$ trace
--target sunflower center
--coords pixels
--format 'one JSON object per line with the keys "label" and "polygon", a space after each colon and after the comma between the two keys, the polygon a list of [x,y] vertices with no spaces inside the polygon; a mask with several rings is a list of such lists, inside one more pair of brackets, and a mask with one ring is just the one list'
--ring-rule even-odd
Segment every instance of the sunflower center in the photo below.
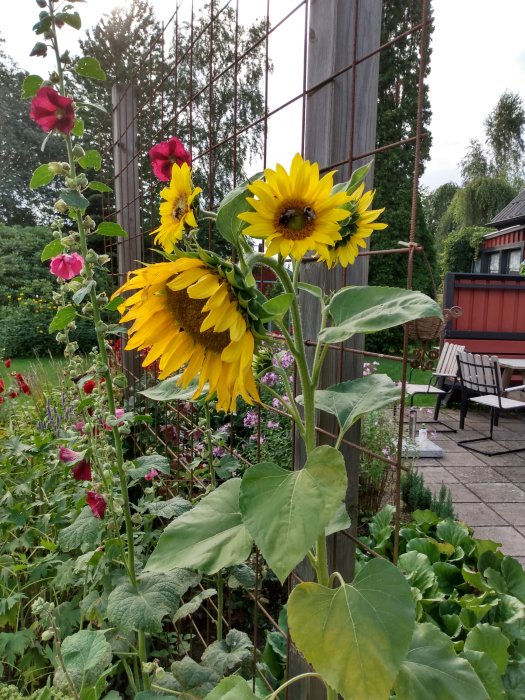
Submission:
{"label": "sunflower center", "polygon": [[276,230],[287,239],[297,240],[305,238],[311,235],[316,217],[315,211],[310,207],[299,201],[285,201],[276,213],[275,226]]}
{"label": "sunflower center", "polygon": [[205,316],[202,310],[208,299],[193,299],[189,298],[185,290],[174,291],[166,287],[167,299],[168,306],[173,315],[184,331],[190,335],[195,341],[206,349],[219,354],[230,344],[230,335],[228,331],[216,332],[211,329],[201,332],[200,328]]}
{"label": "sunflower center", "polygon": [[174,205],[172,211],[172,218],[177,224],[188,211],[187,199],[181,195],[176,199],[174,201]]}

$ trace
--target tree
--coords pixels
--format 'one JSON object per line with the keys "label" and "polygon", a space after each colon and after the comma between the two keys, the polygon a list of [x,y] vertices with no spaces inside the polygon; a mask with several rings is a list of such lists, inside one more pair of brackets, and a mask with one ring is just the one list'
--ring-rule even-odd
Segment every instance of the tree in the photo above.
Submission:
{"label": "tree", "polygon": [[[379,76],[377,138],[377,146],[383,146],[415,136],[417,118],[420,51],[420,34],[411,32],[381,52]],[[410,227],[415,150],[413,143],[390,149],[376,156],[374,178],[376,193],[374,207],[386,207],[382,219],[390,225],[385,231],[375,232],[371,239],[371,248],[375,251],[395,247],[399,239],[408,240]],[[386,44],[422,21],[422,3],[418,0],[411,0],[401,3],[396,0],[383,0],[381,44]],[[407,255],[378,255],[370,258],[369,284],[382,285],[400,284],[407,279]],[[431,267],[434,271],[436,260],[434,242],[426,224],[420,197],[418,196],[416,231],[416,241],[423,245]],[[367,348],[376,350],[399,349],[402,335],[398,328],[381,334],[367,337]],[[416,253],[414,260],[413,288],[432,294],[433,290],[427,267],[421,254]],[[428,88],[425,84],[423,96],[423,128],[427,133],[431,114],[428,96]],[[431,140],[428,136],[421,143],[420,173],[428,159]]]}
{"label": "tree", "polygon": [[488,156],[479,140],[475,139],[471,139],[465,157],[461,160],[459,164],[462,180],[464,185],[476,178],[481,177],[485,177],[489,175],[490,167]]}
{"label": "tree", "polygon": [[524,140],[525,120],[525,110],[523,101],[519,94],[506,90],[500,97],[497,104],[484,121],[486,132],[486,141],[492,157],[494,173],[498,176],[510,180],[522,178],[523,174],[525,144]]}
{"label": "tree", "polygon": [[487,177],[478,177],[467,184],[456,192],[447,210],[455,230],[465,227],[484,226],[517,195],[518,189],[503,178]]}
{"label": "tree", "polygon": [[441,260],[442,273],[451,272],[470,272],[474,261],[478,257],[480,245],[484,235],[490,231],[486,228],[473,226],[474,227],[462,227],[458,230],[451,233],[444,242]]}
{"label": "tree", "polygon": [[438,226],[443,219],[452,200],[458,189],[458,185],[452,182],[449,182],[442,185],[435,190],[425,195],[422,200],[425,215],[425,219],[428,227],[431,232],[436,232],[439,236]]}

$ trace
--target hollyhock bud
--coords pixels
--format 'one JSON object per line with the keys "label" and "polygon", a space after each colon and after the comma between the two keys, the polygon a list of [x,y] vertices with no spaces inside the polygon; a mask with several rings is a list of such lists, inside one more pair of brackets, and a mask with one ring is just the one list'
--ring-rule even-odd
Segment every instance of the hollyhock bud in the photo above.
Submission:
{"label": "hollyhock bud", "polygon": [[95,518],[103,518],[104,516],[107,505],[105,500],[102,495],[92,491],[86,491],[86,501],[92,512]]}
{"label": "hollyhock bud", "polygon": [[145,480],[150,481],[151,481],[156,477],[158,476],[159,472],[155,469],[153,468],[144,476]]}
{"label": "hollyhock bud", "polygon": [[67,205],[65,201],[61,199],[58,199],[54,204],[54,209],[60,213],[66,213],[69,209],[69,205]]}
{"label": "hollyhock bud", "polygon": [[79,274],[83,268],[84,262],[82,256],[75,252],[69,254],[63,253],[51,259],[50,268],[50,272],[56,276],[64,280],[70,280]]}
{"label": "hollyhock bud", "polygon": [[69,134],[73,128],[74,122],[74,112],[72,99],[61,95],[54,89],[50,87],[41,87],[31,102],[30,113],[30,118],[36,122],[44,132],[51,132],[54,128],[64,134]]}
{"label": "hollyhock bud", "polygon": [[90,462],[82,459],[79,463],[72,468],[72,473],[75,480],[80,481],[90,481],[92,477],[91,474],[91,469]]}
{"label": "hollyhock bud", "polygon": [[90,379],[90,380],[85,381],[83,385],[83,390],[85,394],[90,395],[93,391],[96,386],[96,382],[94,380]]}
{"label": "hollyhock bud", "polygon": [[59,451],[59,460],[64,463],[73,463],[78,462],[82,459],[82,454],[78,452],[64,446],[60,446]]}
{"label": "hollyhock bud", "polygon": [[170,140],[161,142],[149,150],[149,155],[154,175],[160,180],[164,182],[170,181],[172,174],[172,168],[175,163],[181,167],[184,162],[191,166],[191,156],[177,137],[172,137]]}

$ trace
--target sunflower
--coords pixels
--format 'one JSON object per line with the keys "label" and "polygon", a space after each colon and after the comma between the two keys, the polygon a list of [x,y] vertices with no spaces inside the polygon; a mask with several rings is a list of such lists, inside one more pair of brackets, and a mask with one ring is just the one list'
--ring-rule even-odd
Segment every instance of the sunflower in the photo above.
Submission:
{"label": "sunflower", "polygon": [[250,225],[243,230],[243,234],[257,238],[264,238],[267,246],[266,255],[272,256],[278,253],[285,257],[290,256],[299,261],[307,251],[314,250],[323,258],[328,258],[328,248],[341,239],[339,222],[348,218],[348,211],[341,207],[351,200],[345,192],[331,194],[334,173],[330,172],[320,179],[318,165],[302,159],[297,153],[292,162],[289,175],[281,165],[277,165],[275,171],[270,169],[265,170],[265,181],[255,181],[247,187],[257,198],[248,197],[247,201],[254,210],[241,213],[238,217]]}
{"label": "sunflower", "polygon": [[363,182],[351,196],[351,204],[347,205],[351,213],[349,220],[343,224],[341,231],[342,238],[329,248],[326,262],[329,268],[338,262],[344,267],[353,264],[359,252],[359,248],[366,248],[366,239],[370,237],[374,230],[381,230],[387,227],[387,224],[375,221],[385,208],[367,211],[372,202],[375,191],[369,191],[363,194],[364,184]]}
{"label": "sunflower", "polygon": [[236,297],[234,288],[222,273],[222,268],[205,261],[199,257],[185,256],[174,261],[153,264],[131,272],[127,281],[115,294],[131,290],[138,290],[119,306],[123,322],[133,321],[126,350],[149,348],[143,363],[145,367],[159,359],[160,380],[186,366],[178,381],[183,389],[200,373],[198,385],[193,398],[198,398],[208,382],[207,400],[216,393],[218,410],[234,411],[237,396],[242,396],[250,404],[259,400],[252,369],[255,341],[247,314]]}
{"label": "sunflower", "polygon": [[169,186],[162,189],[160,196],[167,201],[160,203],[160,226],[152,232],[152,235],[157,234],[154,240],[155,244],[160,244],[165,252],[172,253],[176,243],[182,239],[185,227],[196,228],[197,224],[192,206],[195,197],[203,190],[199,187],[193,188],[190,169],[187,163],[183,163],[181,167],[175,163],[172,169],[172,178]]}

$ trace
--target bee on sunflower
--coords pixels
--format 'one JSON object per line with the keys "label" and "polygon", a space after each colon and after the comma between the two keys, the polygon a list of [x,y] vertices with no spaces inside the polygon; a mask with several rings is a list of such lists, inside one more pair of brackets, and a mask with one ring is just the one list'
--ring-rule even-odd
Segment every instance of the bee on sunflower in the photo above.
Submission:
{"label": "bee on sunflower", "polygon": [[238,395],[250,404],[260,401],[254,378],[252,367],[256,339],[265,335],[264,327],[257,319],[257,289],[244,286],[242,273],[233,265],[208,252],[201,250],[192,253],[175,252],[179,257],[172,261],[152,264],[131,272],[127,282],[114,294],[136,290],[119,307],[123,322],[133,321],[126,350],[150,348],[143,362],[144,367],[159,359],[160,379],[164,379],[186,365],[179,379],[180,386],[185,389],[195,377],[199,376],[198,385],[193,398],[198,398],[207,386],[207,400],[217,394],[217,410],[234,411]]}

